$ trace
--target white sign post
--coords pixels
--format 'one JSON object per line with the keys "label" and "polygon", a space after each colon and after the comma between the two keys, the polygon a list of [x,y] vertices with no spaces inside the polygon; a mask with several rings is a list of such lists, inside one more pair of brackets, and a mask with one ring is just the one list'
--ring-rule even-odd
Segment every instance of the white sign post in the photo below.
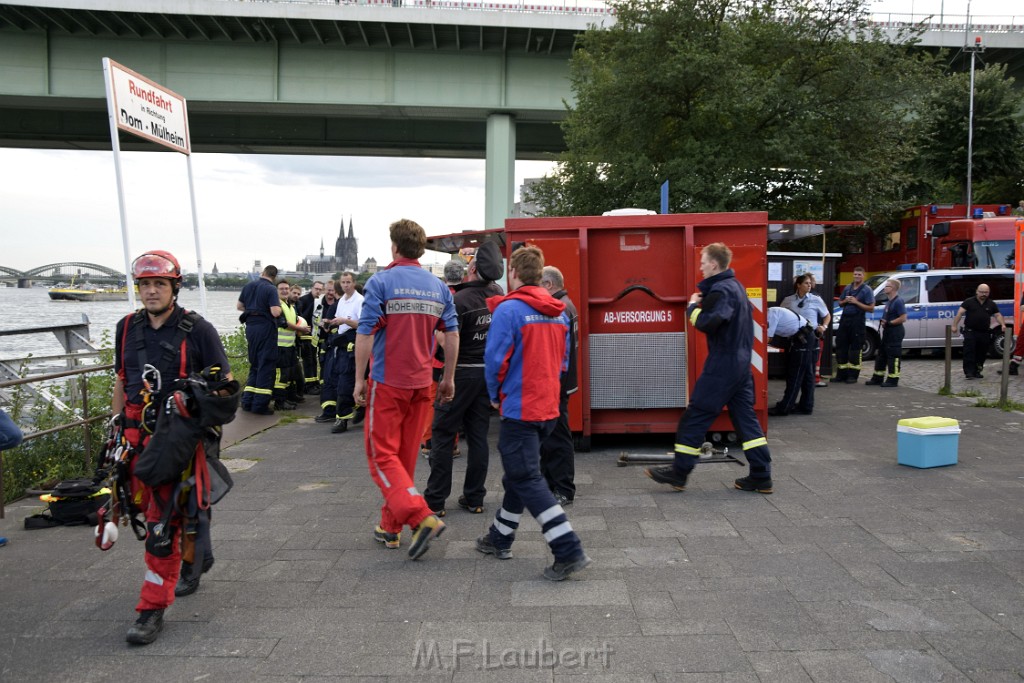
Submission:
{"label": "white sign post", "polygon": [[131,254],[128,237],[126,209],[121,169],[118,130],[122,130],[186,155],[197,264],[201,312],[206,315],[206,294],[194,190],[186,101],[183,97],[145,77],[107,58],[102,59],[105,82],[121,222],[122,235],[130,308],[135,311],[136,305],[131,269]]}

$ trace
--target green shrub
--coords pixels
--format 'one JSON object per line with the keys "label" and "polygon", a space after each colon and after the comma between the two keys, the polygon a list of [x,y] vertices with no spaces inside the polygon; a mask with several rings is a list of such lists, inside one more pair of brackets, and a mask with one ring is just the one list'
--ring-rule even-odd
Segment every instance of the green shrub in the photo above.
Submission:
{"label": "green shrub", "polygon": [[[3,452],[3,479],[5,503],[22,497],[26,489],[46,488],[63,479],[85,476],[91,473],[96,456],[106,437],[105,421],[98,421],[88,427],[93,453],[85,453],[85,427],[70,428],[25,442],[17,448]],[[112,369],[84,375],[87,389],[88,407],[83,412],[79,387],[83,377],[74,377],[46,386],[48,390],[68,406],[70,413],[45,400],[32,400],[29,391],[24,385],[12,388],[11,418],[22,428],[31,427],[30,431],[42,431],[79,419],[109,413],[114,377]],[[98,362],[102,365],[113,363],[113,349],[102,349]]]}
{"label": "green shrub", "polygon": [[244,386],[249,374],[250,365],[248,359],[247,341],[245,335],[244,326],[239,326],[232,332],[221,336],[231,367],[232,376]]}

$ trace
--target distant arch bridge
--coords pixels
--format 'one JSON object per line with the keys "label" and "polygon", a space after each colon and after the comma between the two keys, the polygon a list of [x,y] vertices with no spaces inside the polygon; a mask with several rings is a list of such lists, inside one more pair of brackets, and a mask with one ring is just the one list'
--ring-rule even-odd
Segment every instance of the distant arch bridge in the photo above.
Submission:
{"label": "distant arch bridge", "polygon": [[0,265],[0,277],[21,279],[58,277],[72,274],[85,273],[115,278],[119,277],[123,278],[123,272],[98,264],[86,262],[76,262],[72,261],[48,264],[23,271]]}

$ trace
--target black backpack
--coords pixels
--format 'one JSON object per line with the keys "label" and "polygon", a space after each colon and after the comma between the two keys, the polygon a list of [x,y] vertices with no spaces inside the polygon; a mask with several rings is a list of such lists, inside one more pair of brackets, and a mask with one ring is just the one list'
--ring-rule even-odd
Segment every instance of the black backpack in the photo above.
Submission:
{"label": "black backpack", "polygon": [[109,491],[105,491],[101,485],[92,479],[72,479],[59,482],[51,492],[47,510],[42,513],[25,518],[25,529],[49,528],[54,526],[97,525],[97,510],[110,500]]}

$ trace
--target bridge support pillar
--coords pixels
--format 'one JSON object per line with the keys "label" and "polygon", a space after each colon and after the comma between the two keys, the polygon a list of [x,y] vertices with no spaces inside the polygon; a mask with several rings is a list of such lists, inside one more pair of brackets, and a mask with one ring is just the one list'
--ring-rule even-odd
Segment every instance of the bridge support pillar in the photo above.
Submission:
{"label": "bridge support pillar", "polygon": [[31,279],[25,278],[19,278],[17,282],[17,288],[31,288],[33,283]]}
{"label": "bridge support pillar", "polygon": [[512,215],[514,194],[516,139],[515,119],[509,114],[490,114],[487,120],[486,137],[485,188],[485,228],[503,228],[505,219]]}

